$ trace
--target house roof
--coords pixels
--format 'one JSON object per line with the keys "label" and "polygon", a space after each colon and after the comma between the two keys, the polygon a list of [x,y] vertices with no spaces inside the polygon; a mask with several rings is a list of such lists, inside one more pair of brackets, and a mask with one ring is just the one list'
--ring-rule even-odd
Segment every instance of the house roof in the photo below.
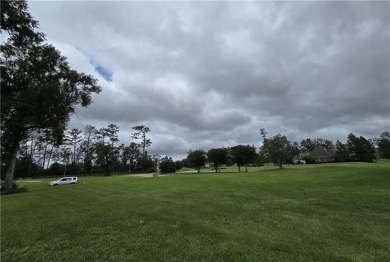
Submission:
{"label": "house roof", "polygon": [[333,151],[325,149],[325,148],[319,145],[318,145],[313,149],[314,150],[310,152],[310,156],[312,156],[314,158],[331,158],[335,157],[335,155]]}

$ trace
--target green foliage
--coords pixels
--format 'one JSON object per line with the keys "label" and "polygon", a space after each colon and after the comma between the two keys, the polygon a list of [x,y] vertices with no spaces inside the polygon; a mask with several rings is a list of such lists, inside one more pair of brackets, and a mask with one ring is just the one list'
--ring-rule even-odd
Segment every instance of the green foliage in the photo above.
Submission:
{"label": "green foliage", "polygon": [[34,20],[28,11],[28,5],[26,0],[11,0],[7,1],[1,1],[1,19],[0,26],[2,32],[5,31],[9,34],[12,41],[15,45],[20,46],[25,45],[29,43],[38,43],[44,40],[44,35],[36,31],[38,27],[38,22]]}
{"label": "green foliage", "polygon": [[56,177],[60,177],[64,175],[65,166],[64,165],[57,162],[55,162],[50,166],[48,170],[46,170],[46,174],[47,176]]}
{"label": "green foliage", "polygon": [[335,158],[337,162],[345,162],[350,160],[350,153],[346,144],[344,144],[338,140],[337,139],[335,150],[336,148],[335,154],[336,152]]}
{"label": "green foliage", "polygon": [[65,58],[51,45],[44,42],[44,34],[36,32],[38,23],[29,15],[26,1],[3,1],[1,11],[1,31],[7,31],[11,36],[0,46],[1,54],[0,60],[1,72],[1,119],[2,135],[1,144],[3,151],[2,160],[7,162],[6,187],[11,190],[14,173],[15,161],[20,142],[28,137],[29,132],[38,129],[50,129],[53,140],[57,145],[62,143],[64,131],[71,115],[75,112],[76,106],[80,105],[84,107],[88,106],[92,101],[91,94],[101,92],[101,87],[97,85],[97,80],[91,76],[80,73],[70,68]]}
{"label": "green foliage", "polygon": [[348,150],[350,154],[350,158],[352,161],[367,162],[373,162],[375,158],[375,150],[374,148],[369,141],[362,136],[358,137],[357,137],[353,134],[351,132],[348,136],[347,144]]}
{"label": "green foliage", "polygon": [[14,174],[15,178],[27,178],[36,177],[43,174],[43,169],[32,160],[30,156],[26,156],[21,159],[17,159]]}
{"label": "green foliage", "polygon": [[205,151],[200,149],[201,150],[197,150],[193,151],[191,149],[188,153],[187,160],[189,167],[195,168],[199,174],[200,172],[200,168],[201,168],[205,165],[206,161],[207,160]]}
{"label": "green foliage", "polygon": [[231,159],[233,163],[237,164],[239,172],[241,171],[241,166],[245,166],[245,170],[247,173],[247,166],[253,162],[256,159],[257,155],[256,150],[253,146],[247,145],[237,145],[235,146],[230,148],[229,152],[230,154]]}
{"label": "green foliage", "polygon": [[301,141],[300,143],[301,151],[305,153],[312,152],[317,145],[321,146],[326,149],[333,149],[334,147],[333,143],[331,140],[325,139],[320,139],[322,138],[316,139],[312,139],[308,138],[306,139]]}
{"label": "green foliage", "polygon": [[172,173],[176,172],[176,168],[175,163],[172,159],[172,158],[165,156],[167,157],[162,158],[159,164],[159,168],[161,173]]}
{"label": "green foliage", "polygon": [[150,139],[146,139],[146,135],[149,131],[150,133],[150,128],[146,126],[142,125],[137,125],[139,126],[134,126],[133,129],[137,132],[132,133],[132,138],[135,139],[141,139],[141,141],[139,144],[140,148],[142,148],[142,156],[145,157],[147,156],[146,151],[146,147],[149,147],[152,143]]}
{"label": "green foliage", "polygon": [[175,169],[177,170],[181,170],[183,167],[183,161],[175,161]]}
{"label": "green foliage", "polygon": [[383,132],[380,137],[378,141],[378,149],[380,156],[380,157],[388,159],[390,159],[390,133],[388,132]]}
{"label": "green foliage", "polygon": [[155,161],[149,157],[142,157],[142,156],[137,159],[137,166],[136,164],[135,170],[136,172],[149,173],[156,172],[157,170]]}
{"label": "green foliage", "polygon": [[208,151],[207,156],[209,162],[213,163],[213,164],[215,168],[215,172],[221,172],[221,165],[223,165],[227,163],[228,157],[228,150],[224,148],[213,148]]}
{"label": "green foliage", "polygon": [[280,169],[282,166],[288,159],[293,157],[293,152],[291,144],[287,137],[283,136],[279,134],[275,136],[264,140],[261,150],[266,157],[276,165],[278,165]]}

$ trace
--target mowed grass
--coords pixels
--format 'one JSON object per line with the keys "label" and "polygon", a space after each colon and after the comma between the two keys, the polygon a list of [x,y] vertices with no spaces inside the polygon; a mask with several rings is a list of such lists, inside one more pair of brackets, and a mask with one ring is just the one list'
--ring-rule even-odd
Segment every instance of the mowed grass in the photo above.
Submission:
{"label": "mowed grass", "polygon": [[155,178],[139,178],[126,176],[79,178],[79,184],[70,186],[47,187],[48,180],[35,183],[19,183],[30,187],[30,193],[1,196],[1,261],[390,261],[390,162],[383,161],[373,164],[353,163],[287,167],[281,170],[270,167],[250,168],[250,173],[233,173],[234,169],[228,169],[226,173],[177,174]]}

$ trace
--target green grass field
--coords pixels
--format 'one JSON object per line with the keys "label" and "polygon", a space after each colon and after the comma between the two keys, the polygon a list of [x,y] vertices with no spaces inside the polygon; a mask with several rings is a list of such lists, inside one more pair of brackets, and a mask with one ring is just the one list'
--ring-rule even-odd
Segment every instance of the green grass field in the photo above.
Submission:
{"label": "green grass field", "polygon": [[390,261],[390,162],[381,161],[373,164],[355,163],[295,166],[280,170],[272,167],[250,168],[250,173],[234,173],[235,169],[225,169],[225,173],[177,174],[155,178],[138,178],[130,176],[97,177],[79,178],[79,184],[70,186],[47,187],[48,180],[33,183],[19,182],[31,188],[28,193],[1,196],[1,261],[365,261]]}

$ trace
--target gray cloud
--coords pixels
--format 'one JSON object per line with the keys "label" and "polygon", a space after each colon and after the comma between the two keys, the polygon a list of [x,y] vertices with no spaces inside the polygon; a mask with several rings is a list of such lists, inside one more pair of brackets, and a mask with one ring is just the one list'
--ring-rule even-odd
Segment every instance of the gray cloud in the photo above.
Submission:
{"label": "gray cloud", "polygon": [[[133,126],[139,123],[147,124],[151,129],[154,142],[149,151],[176,156],[183,156],[190,149],[232,145],[241,143],[258,145],[260,141],[259,128],[264,127],[273,135],[279,132],[294,140],[319,137],[344,140],[349,132],[370,137],[379,136],[382,131],[389,130],[390,96],[390,3],[386,2],[156,2],[99,2],[30,2],[31,11],[52,43],[67,56],[72,66],[98,77],[103,87],[103,92],[96,96],[89,109],[80,109],[78,116],[72,119],[70,125],[94,124],[100,127],[114,122],[120,126],[122,139],[127,143]],[[112,81],[108,82],[96,72],[91,59],[112,72]]]}

